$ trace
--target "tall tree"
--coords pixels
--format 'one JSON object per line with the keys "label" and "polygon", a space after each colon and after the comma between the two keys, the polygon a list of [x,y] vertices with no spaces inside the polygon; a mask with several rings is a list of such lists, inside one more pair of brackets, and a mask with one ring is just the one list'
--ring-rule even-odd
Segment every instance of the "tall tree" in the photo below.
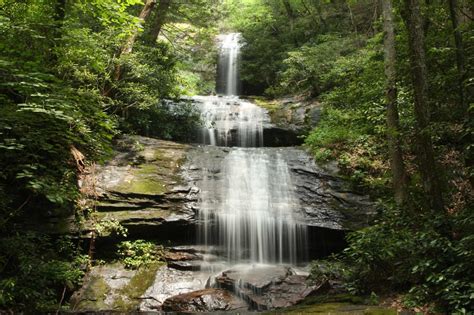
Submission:
{"label": "tall tree", "polygon": [[[124,44],[121,49],[119,56],[130,54],[132,52],[134,44],[138,36],[139,30],[137,27],[129,36]],[[144,5],[138,17],[141,25],[143,25],[146,20],[150,15],[156,3],[156,0],[146,0]],[[116,81],[120,79],[122,75],[122,68],[120,64],[117,64],[114,71],[113,79]]]}
{"label": "tall tree", "polygon": [[398,205],[405,204],[407,197],[407,182],[402,150],[400,143],[400,132],[396,82],[397,78],[396,67],[396,55],[394,23],[392,3],[391,0],[381,0],[384,25],[384,45],[385,67],[386,84],[387,132],[391,167],[392,171],[392,182],[396,201]]}
{"label": "tall tree", "polygon": [[173,1],[169,0],[160,0],[157,10],[157,11],[153,26],[147,39],[147,41],[151,44],[155,43],[166,20],[166,17],[170,8],[171,2]]}
{"label": "tall tree", "polygon": [[462,111],[464,111],[466,107],[466,102],[464,92],[465,68],[465,61],[463,43],[462,36],[461,32],[459,28],[460,27],[458,11],[458,5],[457,0],[449,0],[448,2],[454,37],[456,49],[456,60],[458,72],[459,80],[459,87],[460,99]]}
{"label": "tall tree", "polygon": [[430,110],[428,102],[427,71],[424,44],[424,40],[423,19],[420,10],[419,0],[404,0],[405,8],[405,17],[407,25],[411,67],[411,71],[414,93],[414,101],[415,117],[417,124],[415,132],[416,132],[417,149],[416,150],[418,166],[422,177],[423,185],[426,194],[432,209],[440,212],[444,210],[440,176],[436,166],[435,157],[429,128],[430,118]]}

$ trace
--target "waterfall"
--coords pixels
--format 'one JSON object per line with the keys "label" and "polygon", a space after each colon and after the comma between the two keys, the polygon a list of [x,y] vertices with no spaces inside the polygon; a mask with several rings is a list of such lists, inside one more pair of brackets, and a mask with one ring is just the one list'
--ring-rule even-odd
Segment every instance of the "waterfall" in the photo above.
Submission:
{"label": "waterfall", "polygon": [[[203,224],[198,237],[201,242],[208,245],[217,246],[231,262],[246,261],[261,263],[296,263],[299,258],[303,257],[306,244],[306,227],[296,220],[295,214],[299,207],[299,203],[295,195],[287,164],[280,154],[277,149],[257,148],[234,148],[225,157],[220,165],[215,165],[214,161],[208,160],[199,165],[205,172],[204,180],[200,185],[202,197],[200,208],[200,220]],[[222,176],[215,176],[218,172]]]}
{"label": "waterfall", "polygon": [[[219,93],[226,96],[197,96],[193,98],[200,110],[204,125],[199,136],[200,144],[211,145],[206,151],[205,158],[195,162],[203,173],[202,180],[197,184],[201,192],[199,211],[199,219],[201,223],[198,233],[199,243],[209,246],[214,246],[232,262],[249,261],[253,263],[296,263],[304,256],[306,248],[306,226],[297,221],[296,214],[300,208],[295,193],[287,163],[277,149],[264,148],[263,133],[265,126],[271,124],[267,111],[252,103],[238,98],[238,62],[240,49],[239,34],[233,33],[220,36],[221,45],[219,61],[217,87]],[[224,154],[221,159],[215,160],[210,156]],[[223,151],[214,146],[234,147]]]}
{"label": "waterfall", "polygon": [[239,91],[239,83],[238,66],[240,50],[240,33],[231,33],[229,34],[224,34],[219,36],[218,39],[220,43],[220,51],[218,65],[217,93],[229,96],[234,95],[238,95]]}
{"label": "waterfall", "polygon": [[203,122],[203,126],[198,137],[200,143],[218,146],[260,147],[263,146],[263,133],[264,125],[269,123],[270,120],[265,110],[249,102],[244,101],[234,97],[197,96],[193,98],[197,103],[197,105],[201,112],[201,118]]}

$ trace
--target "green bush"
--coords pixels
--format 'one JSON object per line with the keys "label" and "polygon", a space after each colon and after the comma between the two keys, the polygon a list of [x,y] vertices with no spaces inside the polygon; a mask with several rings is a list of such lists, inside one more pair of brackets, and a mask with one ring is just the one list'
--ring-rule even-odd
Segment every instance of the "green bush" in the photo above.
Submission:
{"label": "green bush", "polygon": [[142,266],[150,264],[157,261],[161,259],[163,255],[163,247],[157,245],[153,243],[142,240],[137,240],[133,241],[124,241],[118,244],[118,253],[120,260],[125,266],[127,268],[133,269],[137,269]]}
{"label": "green bush", "polygon": [[[354,293],[387,292],[399,292],[406,293],[404,299],[406,305],[412,307],[436,302],[436,311],[443,311],[465,313],[474,308],[474,271],[473,267],[474,255],[474,239],[472,235],[474,218],[472,211],[465,211],[453,217],[437,217],[432,214],[404,214],[394,211],[389,212],[384,215],[380,222],[375,225],[359,231],[350,233],[348,237],[348,247],[343,254],[343,259],[347,265],[351,267],[347,280],[349,289]],[[457,227],[456,238],[441,232],[446,223]]]}
{"label": "green bush", "polygon": [[200,114],[196,108],[190,102],[184,101],[162,101],[152,106],[143,109],[137,108],[130,109],[128,118],[120,120],[122,129],[128,133],[135,133],[140,135],[154,137],[171,140],[186,141],[192,139],[197,128],[201,122]]}
{"label": "green bush", "polygon": [[19,233],[14,236],[0,238],[0,268],[2,275],[0,282],[0,309],[16,311],[22,309],[42,311],[56,310],[64,289],[67,297],[79,285],[89,261],[87,256],[80,254],[80,250],[67,238],[52,239],[49,236],[37,233],[29,232],[27,233]]}
{"label": "green bush", "polygon": [[309,43],[287,53],[287,57],[283,62],[283,70],[280,71],[278,87],[274,87],[274,92],[281,94],[300,94],[308,96],[317,96],[333,87],[336,82],[327,74],[336,68],[335,64],[339,58],[352,52],[356,49],[355,40],[347,36],[327,35],[322,35],[314,39]]}

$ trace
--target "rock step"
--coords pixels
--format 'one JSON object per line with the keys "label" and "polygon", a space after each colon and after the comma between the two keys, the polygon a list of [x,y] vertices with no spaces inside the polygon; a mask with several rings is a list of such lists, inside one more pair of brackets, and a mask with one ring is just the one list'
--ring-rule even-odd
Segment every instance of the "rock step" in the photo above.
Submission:
{"label": "rock step", "polygon": [[216,278],[216,283],[219,288],[227,289],[246,301],[253,310],[262,311],[292,306],[300,302],[305,298],[318,292],[322,292],[329,289],[329,284],[325,281],[319,284],[308,284],[306,275],[297,275],[291,268],[283,266],[270,266],[261,265],[257,266],[238,266],[230,270],[224,272]]}

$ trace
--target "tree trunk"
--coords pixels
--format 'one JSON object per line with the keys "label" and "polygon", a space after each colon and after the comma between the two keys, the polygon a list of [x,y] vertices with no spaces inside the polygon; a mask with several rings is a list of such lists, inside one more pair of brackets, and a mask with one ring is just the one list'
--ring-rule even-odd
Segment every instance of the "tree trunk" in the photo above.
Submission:
{"label": "tree trunk", "polygon": [[456,60],[458,72],[459,80],[459,88],[461,107],[461,112],[465,112],[466,108],[466,102],[464,93],[465,69],[465,60],[464,55],[463,42],[461,33],[459,29],[459,24],[458,7],[457,0],[449,0],[449,7],[451,20],[453,28],[453,33],[455,42],[456,50]]}
{"label": "tree trunk", "polygon": [[384,47],[385,65],[386,87],[387,124],[387,131],[390,159],[392,174],[392,181],[396,203],[400,206],[404,204],[407,200],[407,182],[402,150],[400,143],[400,132],[396,82],[397,77],[396,70],[396,59],[395,36],[392,7],[391,0],[382,0],[382,9],[384,25]]}
{"label": "tree trunk", "polygon": [[152,44],[156,42],[160,33],[162,27],[165,23],[166,17],[168,13],[172,0],[160,0],[158,7],[156,16],[155,21],[149,36],[148,35],[147,43]]}
{"label": "tree trunk", "polygon": [[352,26],[353,26],[353,30],[355,34],[359,34],[358,33],[357,25],[356,25],[352,10],[349,2],[347,1],[345,1],[349,14]]}
{"label": "tree trunk", "polygon": [[298,40],[294,35],[293,33],[294,29],[294,25],[296,17],[295,13],[291,4],[289,0],[282,0],[285,10],[289,20],[290,30],[291,34],[293,34],[292,36],[295,46],[299,46],[299,44]]}
{"label": "tree trunk", "polygon": [[417,144],[416,152],[418,165],[422,178],[424,190],[429,200],[429,204],[433,210],[440,212],[444,211],[444,206],[441,187],[441,180],[436,166],[434,152],[429,128],[430,116],[430,112],[428,103],[427,76],[424,43],[423,20],[420,11],[419,0],[404,0],[405,5],[408,33],[412,79],[414,91],[414,100],[415,118],[417,122],[415,133]]}
{"label": "tree trunk", "polygon": [[[122,47],[119,56],[126,55],[132,52],[134,44],[137,38],[139,30],[135,29],[132,33],[127,39],[124,45]],[[146,20],[149,16],[156,3],[156,0],[146,0],[146,1],[138,17],[142,26]],[[121,79],[122,73],[122,68],[120,64],[117,64],[114,70],[113,80],[117,81]]]}
{"label": "tree trunk", "polygon": [[60,58],[57,48],[61,45],[61,40],[63,33],[63,28],[64,22],[66,15],[66,4],[67,6],[66,0],[57,0],[54,5],[54,11],[53,16],[54,24],[54,28],[53,32],[54,40],[53,42],[54,48],[51,53],[51,63],[56,64]]}
{"label": "tree trunk", "polygon": [[66,0],[58,0],[55,5],[54,18],[54,19],[59,25],[57,26],[61,27],[65,18],[66,8]]}

